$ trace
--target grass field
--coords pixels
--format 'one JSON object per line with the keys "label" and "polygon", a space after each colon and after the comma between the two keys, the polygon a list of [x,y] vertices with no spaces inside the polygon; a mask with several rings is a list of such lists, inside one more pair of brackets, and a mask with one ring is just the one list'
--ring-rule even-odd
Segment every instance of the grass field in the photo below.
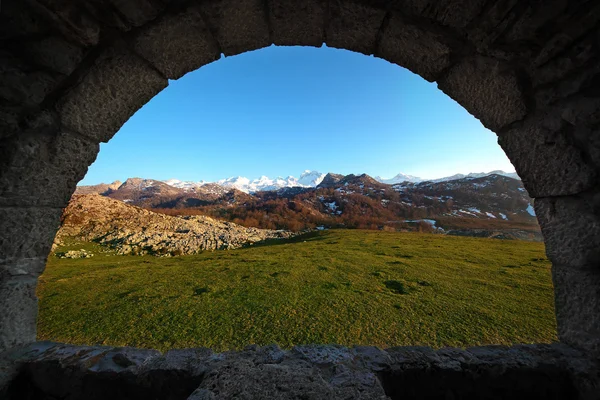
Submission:
{"label": "grass field", "polygon": [[236,250],[208,252],[199,255],[168,258],[148,256],[118,256],[103,252],[94,244],[75,244],[67,248],[91,250],[96,256],[89,259],[61,259],[51,256],[38,288],[40,307],[37,338],[80,344],[126,345],[160,349],[204,346],[218,351],[241,348],[253,343],[262,345],[276,343],[285,348],[304,343],[325,343],[377,345],[383,348],[402,345],[426,345],[434,347],[543,342],[556,341],[556,333],[550,265],[545,256],[543,243],[508,241],[412,233],[393,233],[374,231],[334,230],[315,233],[297,240]]}

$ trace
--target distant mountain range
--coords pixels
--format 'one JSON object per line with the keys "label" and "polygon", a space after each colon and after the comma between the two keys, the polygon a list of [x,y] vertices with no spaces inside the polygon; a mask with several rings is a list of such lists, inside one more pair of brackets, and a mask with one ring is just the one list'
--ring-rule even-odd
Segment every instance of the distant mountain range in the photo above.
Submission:
{"label": "distant mountain range", "polygon": [[[305,170],[298,178],[291,176],[284,178],[280,177],[272,178],[265,176],[252,180],[241,176],[222,179],[215,182],[199,181],[183,181],[176,179],[170,179],[162,182],[172,187],[189,191],[196,191],[200,188],[211,188],[218,192],[217,186],[227,189],[236,189],[246,193],[254,193],[262,191],[270,191],[293,187],[306,188],[313,188],[318,186],[328,174],[322,173],[317,171]],[[500,170],[496,170],[486,173],[471,173],[467,175],[461,174],[457,174],[438,179],[430,180],[423,179],[418,177],[401,173],[389,179],[382,178],[378,176],[373,178],[377,182],[391,185],[406,182],[410,182],[415,183],[428,181],[433,182],[442,182],[460,179],[472,179],[479,178],[491,175],[499,175],[508,177],[519,180],[520,179],[516,173],[508,173]],[[121,185],[121,181],[116,181],[110,184],[102,184],[90,186],[81,186],[78,193],[85,193],[86,188],[98,188],[96,189],[90,189],[95,192],[102,188],[115,190]],[[148,182],[156,182],[153,180],[140,180],[139,184],[148,184]]]}
{"label": "distant mountain range", "polygon": [[98,194],[133,205],[171,215],[205,215],[247,226],[271,229],[288,229],[294,231],[321,226],[326,227],[407,230],[430,230],[440,233],[535,239],[541,238],[531,199],[520,180],[500,171],[484,174],[455,175],[447,178],[428,181],[417,181],[418,178],[401,175],[388,180],[362,175],[321,174],[315,171],[306,171],[297,179],[293,177],[271,179],[267,177],[251,180],[241,177],[227,179],[216,182],[184,182],[176,180],[163,181],[130,177],[126,182],[77,187],[76,194]]}

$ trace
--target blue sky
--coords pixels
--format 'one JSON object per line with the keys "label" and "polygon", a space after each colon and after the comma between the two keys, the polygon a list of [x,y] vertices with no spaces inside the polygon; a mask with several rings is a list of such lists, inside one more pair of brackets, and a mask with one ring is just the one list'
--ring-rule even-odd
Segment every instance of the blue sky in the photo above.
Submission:
{"label": "blue sky", "polygon": [[465,110],[430,83],[405,69],[381,59],[332,48],[290,47],[271,47],[218,60],[174,81],[133,116],[108,143],[102,144],[100,153],[81,184],[93,184],[135,177],[158,179],[204,180],[211,181],[239,175],[253,179],[263,175],[272,177],[293,175],[298,177],[304,169],[341,173],[366,173],[387,178],[401,172],[425,178],[435,178],[459,173],[480,172],[500,169],[513,172],[514,168],[498,145],[496,135],[485,128]]}

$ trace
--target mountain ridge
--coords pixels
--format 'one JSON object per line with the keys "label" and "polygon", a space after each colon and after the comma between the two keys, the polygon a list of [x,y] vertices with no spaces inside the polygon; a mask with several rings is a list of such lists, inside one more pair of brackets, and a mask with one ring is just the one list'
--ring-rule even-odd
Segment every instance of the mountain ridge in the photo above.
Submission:
{"label": "mountain ridge", "polygon": [[416,229],[451,234],[476,234],[488,237],[541,238],[532,205],[533,201],[529,196],[521,181],[497,173],[481,177],[470,176],[446,181],[401,182],[392,185],[380,182],[366,174],[356,175],[352,174],[346,175],[328,173],[320,180],[322,174],[312,174],[312,179],[319,178],[320,182],[314,187],[283,187],[273,190],[248,193],[238,189],[234,186],[226,187],[213,183],[177,188],[158,180],[131,178],[125,181],[117,190],[109,189],[102,195],[130,204],[169,215],[204,215],[250,227],[298,231],[321,226],[372,229],[412,230]]}
{"label": "mountain ridge", "polygon": [[[255,193],[261,191],[271,191],[286,188],[304,188],[317,187],[328,176],[332,178],[338,176],[343,177],[343,175],[330,172],[326,174],[318,171],[306,170],[297,179],[293,176],[270,178],[264,175],[254,180],[241,176],[225,178],[212,182],[202,180],[198,181],[183,181],[176,179],[160,180],[137,178],[129,178],[122,184],[127,184],[128,181],[133,180],[129,185],[144,185],[145,183],[138,181],[156,182],[160,182],[172,187],[189,191],[196,191],[209,185],[215,192],[219,192],[217,186],[227,189],[234,188],[246,193]],[[350,174],[345,176],[366,176],[380,183],[391,185],[406,182],[416,183],[421,182],[442,182],[460,179],[474,179],[496,174],[519,180],[517,173],[510,173],[500,170],[495,170],[488,172],[461,174],[456,174],[436,179],[423,179],[415,176],[399,173],[392,178],[386,179],[379,176],[373,177],[363,173],[359,175]],[[119,180],[109,184],[105,183],[94,185],[83,185],[77,187],[77,194],[100,193],[118,189]]]}

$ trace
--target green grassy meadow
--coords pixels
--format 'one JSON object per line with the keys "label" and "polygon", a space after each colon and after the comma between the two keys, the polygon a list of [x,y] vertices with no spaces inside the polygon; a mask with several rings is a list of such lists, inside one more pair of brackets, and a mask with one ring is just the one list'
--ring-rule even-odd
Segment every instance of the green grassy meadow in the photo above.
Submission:
{"label": "green grassy meadow", "polygon": [[346,230],[333,230],[309,234],[299,239],[227,251],[204,252],[198,255],[167,258],[148,256],[116,256],[94,244],[75,243],[59,251],[84,248],[96,254],[91,259],[60,259],[51,255],[38,287],[39,304],[38,339],[73,343],[144,347],[165,350],[175,348],[204,346],[219,351],[242,348],[249,344],[277,344],[286,349],[296,344],[323,343],[374,345],[384,348],[393,346],[424,345],[435,347],[544,342],[557,341],[550,264],[545,256],[543,243],[445,236],[428,234]]}

